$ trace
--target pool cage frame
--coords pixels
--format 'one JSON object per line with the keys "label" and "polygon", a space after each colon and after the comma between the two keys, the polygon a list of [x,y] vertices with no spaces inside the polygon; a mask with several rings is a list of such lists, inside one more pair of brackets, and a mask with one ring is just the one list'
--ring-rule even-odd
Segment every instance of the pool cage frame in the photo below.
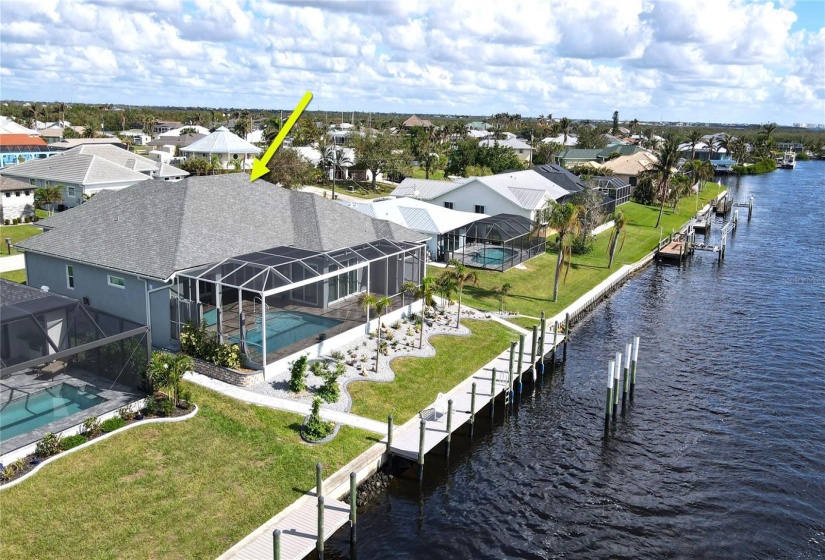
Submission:
{"label": "pool cage frame", "polygon": [[[460,250],[447,252],[447,260],[454,259],[467,266],[489,270],[504,271],[518,264],[544,253],[546,249],[547,224],[534,221],[522,216],[510,214],[498,214],[498,215],[482,219],[470,224],[462,235],[463,241]],[[508,258],[502,258],[500,262],[490,262],[483,256],[487,249],[501,249],[510,251]]]}
{"label": "pool cage frame", "polygon": [[[172,291],[172,333],[178,338],[181,328],[188,320],[200,326],[205,321],[207,332],[215,334],[220,342],[233,342],[240,345],[250,367],[265,369],[267,365],[283,357],[267,346],[267,313],[286,310],[336,318],[347,325],[369,321],[369,313],[356,303],[360,293],[371,292],[380,297],[393,297],[402,295],[404,283],[420,285],[425,273],[425,244],[380,239],[374,241],[325,252],[282,246],[229,258],[216,263],[179,272],[173,280],[175,287]],[[249,339],[252,332],[260,337],[260,344]],[[322,333],[318,334],[322,340],[330,333]]]}

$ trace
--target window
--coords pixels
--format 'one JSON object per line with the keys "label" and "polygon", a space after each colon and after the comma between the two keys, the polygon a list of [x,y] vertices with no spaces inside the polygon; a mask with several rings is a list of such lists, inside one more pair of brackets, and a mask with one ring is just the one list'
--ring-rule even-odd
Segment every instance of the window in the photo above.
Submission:
{"label": "window", "polygon": [[444,207],[448,209],[453,209],[453,203],[451,202],[444,202]]}
{"label": "window", "polygon": [[70,187],[67,187],[67,193],[69,197],[75,197],[76,189],[76,188],[72,186],[68,186]]}
{"label": "window", "polygon": [[29,179],[30,186],[31,185],[36,186],[36,180],[32,178],[33,179]]}
{"label": "window", "polygon": [[26,190],[25,192],[24,190],[24,194],[27,196],[30,196],[31,192],[30,190]]}
{"label": "window", "polygon": [[482,205],[475,205],[475,213],[483,214],[485,209],[486,208]]}
{"label": "window", "polygon": [[5,196],[8,198],[12,197],[11,196],[11,192],[9,192],[11,191],[7,192],[6,191]]}
{"label": "window", "polygon": [[16,197],[20,197],[21,195],[21,191],[15,191],[15,195]]}
{"label": "window", "polygon": [[73,266],[69,265],[68,264],[66,268],[67,278],[67,287],[70,289],[74,289],[75,285],[74,279]]}
{"label": "window", "polygon": [[123,289],[125,288],[125,281],[123,278],[114,276],[112,275],[108,275],[108,285],[110,286],[117,287]]}

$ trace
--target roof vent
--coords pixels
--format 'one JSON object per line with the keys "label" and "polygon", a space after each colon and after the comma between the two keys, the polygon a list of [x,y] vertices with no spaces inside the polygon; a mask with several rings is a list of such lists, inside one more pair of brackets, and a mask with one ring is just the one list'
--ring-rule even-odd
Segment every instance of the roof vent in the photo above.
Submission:
{"label": "roof vent", "polygon": [[50,290],[49,286],[45,285],[44,285],[39,289],[44,292],[49,292]]}

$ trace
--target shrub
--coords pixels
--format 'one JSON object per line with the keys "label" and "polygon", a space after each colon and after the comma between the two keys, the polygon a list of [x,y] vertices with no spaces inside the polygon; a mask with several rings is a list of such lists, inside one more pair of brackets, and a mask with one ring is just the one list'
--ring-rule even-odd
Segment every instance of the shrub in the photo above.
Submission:
{"label": "shrub", "polygon": [[9,226],[7,225],[11,225],[11,221],[8,219],[4,219],[4,225]]}
{"label": "shrub", "polygon": [[399,329],[401,325],[399,321],[395,321],[391,326],[392,329]]}
{"label": "shrub", "polygon": [[175,405],[174,400],[167,398],[157,401],[157,411],[160,416],[166,416],[164,417],[172,416],[175,410]]}
{"label": "shrub", "polygon": [[3,467],[0,471],[0,479],[4,481],[8,481],[12,480],[17,473],[14,463],[8,465]]}
{"label": "shrub", "polygon": [[345,356],[343,352],[337,350],[330,353],[330,357],[337,362],[340,362],[345,360]]}
{"label": "shrub", "polygon": [[210,360],[217,365],[235,369],[239,369],[242,365],[241,353],[240,348],[237,344],[230,344],[216,344],[214,347],[213,353]]}
{"label": "shrub", "polygon": [[89,438],[96,437],[102,433],[101,422],[97,416],[92,416],[85,419],[83,423],[82,429],[82,433]]}
{"label": "shrub", "polygon": [[134,419],[135,413],[130,405],[122,406],[118,411],[118,417],[125,422],[128,422]]}
{"label": "shrub", "polygon": [[300,393],[306,390],[306,382],[307,362],[308,360],[306,355],[302,355],[294,361],[290,363],[291,376],[289,384],[289,387],[292,392]]}
{"label": "shrub", "polygon": [[27,224],[31,222],[32,218],[31,216],[25,216],[24,221]]}
{"label": "shrub", "polygon": [[767,173],[776,170],[777,166],[776,161],[772,158],[765,158],[750,166],[738,165],[733,165],[732,170],[733,174],[744,175],[742,174],[750,175]]}
{"label": "shrub", "polygon": [[41,458],[49,457],[58,453],[62,450],[62,438],[52,432],[50,432],[45,434],[41,440],[37,443],[35,451],[35,456]]}
{"label": "shrub", "polygon": [[36,215],[35,214],[32,218],[33,223],[34,222],[38,222],[40,219],[40,217]]}
{"label": "shrub", "polygon": [[76,434],[78,435],[68,436],[62,440],[62,447],[63,451],[71,449],[80,445],[86,442],[89,438],[82,434]]}
{"label": "shrub", "polygon": [[324,382],[318,392],[319,396],[325,401],[329,403],[334,403],[338,401],[340,397],[340,388],[337,381],[338,378],[345,373],[345,365],[339,362],[334,371],[330,371],[328,367],[325,368],[324,376]]}
{"label": "shrub", "polygon": [[13,218],[13,222],[12,220],[13,225],[17,225],[20,224],[20,218]]}
{"label": "shrub", "polygon": [[101,428],[103,432],[108,433],[116,430],[126,425],[125,421],[119,417],[113,417],[106,420],[101,424]]}
{"label": "shrub", "polygon": [[304,435],[311,441],[318,441],[328,436],[332,433],[334,426],[332,423],[321,420],[320,415],[321,398],[315,397],[312,403],[312,411],[303,428]]}
{"label": "shrub", "polygon": [[178,404],[183,406],[188,409],[191,405],[191,390],[182,388],[180,391]]}
{"label": "shrub", "polygon": [[164,389],[168,391],[171,398],[176,402],[180,391],[181,381],[184,374],[193,368],[192,359],[183,354],[171,354],[166,352],[154,351],[147,367],[145,377],[149,386],[150,390],[155,391]]}
{"label": "shrub", "polygon": [[220,344],[215,335],[206,332],[206,325],[204,321],[197,327],[189,320],[182,327],[180,336],[181,352],[213,363],[220,366],[236,369],[240,368],[243,364],[241,349],[237,344]]}
{"label": "shrub", "polygon": [[157,399],[153,396],[150,396],[145,399],[145,412],[147,416],[155,415],[158,407]]}

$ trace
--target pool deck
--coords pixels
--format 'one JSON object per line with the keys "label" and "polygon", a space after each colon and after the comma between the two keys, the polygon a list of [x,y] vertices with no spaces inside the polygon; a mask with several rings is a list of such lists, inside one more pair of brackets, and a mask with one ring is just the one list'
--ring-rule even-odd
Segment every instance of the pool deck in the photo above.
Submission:
{"label": "pool deck", "polygon": [[0,412],[11,402],[28,396],[51,387],[66,383],[78,387],[90,384],[100,390],[96,394],[106,399],[99,404],[62,418],[56,419],[42,426],[0,442],[0,455],[4,454],[38,441],[48,432],[59,432],[82,423],[88,417],[97,416],[136,401],[146,396],[136,389],[119,384],[77,368],[70,366],[59,373],[44,372],[38,369],[32,369],[14,374],[5,379],[0,380]]}

